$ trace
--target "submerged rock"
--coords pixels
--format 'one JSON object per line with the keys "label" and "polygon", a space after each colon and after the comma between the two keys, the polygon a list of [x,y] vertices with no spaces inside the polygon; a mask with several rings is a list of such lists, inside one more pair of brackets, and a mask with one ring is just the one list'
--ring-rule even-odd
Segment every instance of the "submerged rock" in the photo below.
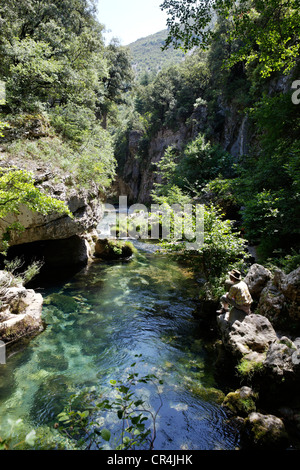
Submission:
{"label": "submerged rock", "polygon": [[53,293],[45,299],[44,303],[47,305],[53,305],[63,312],[65,313],[69,313],[76,312],[78,309],[78,305],[75,299],[72,298],[72,297],[57,293]]}

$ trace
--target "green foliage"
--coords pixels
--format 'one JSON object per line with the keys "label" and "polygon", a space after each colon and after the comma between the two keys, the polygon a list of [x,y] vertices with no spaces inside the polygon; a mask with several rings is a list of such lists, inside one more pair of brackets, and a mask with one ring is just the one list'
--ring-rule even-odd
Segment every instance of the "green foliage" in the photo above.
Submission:
{"label": "green foliage", "polygon": [[2,122],[0,120],[0,138],[5,136],[4,135],[2,132],[4,129],[9,128],[9,127],[8,123]]}
{"label": "green foliage", "polygon": [[240,377],[243,378],[251,379],[254,375],[259,373],[263,370],[264,364],[263,365],[263,360],[259,361],[251,360],[253,361],[246,359],[248,358],[243,358],[236,367],[237,372]]}
{"label": "green foliage", "polygon": [[[234,230],[233,223],[229,220],[225,220],[219,210],[212,206],[204,206],[203,216],[204,218],[204,236],[203,243],[196,249],[197,257],[193,257],[195,268],[197,267],[204,275],[207,281],[213,284],[216,279],[221,277],[234,267],[242,264],[246,261],[248,256],[245,249],[247,242],[241,237],[239,232]],[[185,244],[187,240],[182,237],[178,238],[174,237],[176,223],[173,224],[173,232],[171,231],[170,241],[163,241],[162,245],[165,249],[173,251],[179,251],[188,257],[189,251],[185,251]],[[192,220],[192,229],[191,233],[196,233],[196,218],[195,211],[191,218]],[[169,212],[176,222],[176,215],[173,208],[169,206]],[[180,219],[184,212],[179,214]],[[192,257],[195,253],[189,253]],[[163,225],[164,220],[160,221]],[[193,240],[188,241],[193,242]]]}
{"label": "green foliage", "polygon": [[233,186],[234,186],[234,179],[229,179],[218,177],[206,184],[202,191],[206,194],[211,194],[213,201],[215,205],[222,208],[225,212],[231,207],[237,207],[237,202],[236,197],[234,194]]}
{"label": "green foliage", "polygon": [[202,96],[208,79],[208,73],[205,64],[196,57],[191,56],[183,64],[163,69],[151,82],[144,85],[141,83],[137,86],[135,102],[137,111],[145,117],[147,124],[147,130],[150,136],[154,134],[163,127],[177,129],[179,125],[190,117],[194,110],[194,105],[197,99]]}
{"label": "green foliage", "polygon": [[233,0],[207,0],[202,2],[181,0],[163,0],[162,9],[167,11],[168,17],[169,34],[166,43],[166,47],[171,44],[176,48],[181,47],[186,50],[198,46],[207,47],[216,36],[213,27],[215,14],[225,19],[229,18],[228,27],[228,43],[234,45],[236,50],[232,52],[230,59],[227,65],[231,66],[243,60],[248,64],[255,62],[259,64],[261,76],[267,77],[274,71],[288,72],[295,66],[300,49],[299,34],[299,0],[269,0],[268,2],[259,0],[243,0],[239,1]]}
{"label": "green foliage", "polygon": [[232,173],[233,157],[222,149],[221,146],[210,144],[201,133],[190,143],[186,146],[177,167],[177,172],[178,176],[184,174],[189,186],[194,188],[198,192],[207,183],[218,176],[229,177]]}
{"label": "green foliage", "polygon": [[18,109],[35,109],[47,102],[64,101],[73,101],[91,107],[96,100],[96,94],[101,78],[107,73],[102,53],[103,45],[101,33],[102,28],[95,18],[95,12],[91,7],[91,3],[86,0],[66,0],[62,2],[54,1],[50,5],[46,2],[37,2],[30,0],[20,3],[15,0],[10,0],[0,7],[0,17],[5,24],[0,35],[0,49],[1,59],[0,73],[6,82],[7,98],[8,105]]}
{"label": "green foliage", "polygon": [[[136,363],[132,363],[131,371],[125,381],[119,380],[111,380],[110,384],[113,394],[113,398],[97,397],[94,391],[83,394],[71,396],[69,405],[58,416],[60,424],[59,431],[67,435],[70,440],[74,442],[76,449],[83,450],[104,450],[106,445],[117,450],[153,449],[154,442],[156,438],[156,421],[163,402],[156,411],[147,408],[145,401],[137,395],[139,384],[155,383],[159,380],[152,374],[140,377],[134,369]],[[99,412],[106,422],[111,414],[119,420],[120,425],[116,435],[114,431],[99,425],[98,417]],[[152,423],[152,430],[149,424],[149,419]]]}
{"label": "green foliage", "polygon": [[56,134],[54,129],[46,131],[51,135],[33,140],[29,140],[25,138],[16,139],[11,142],[4,145],[6,152],[14,157],[19,157],[28,161],[40,161],[49,165],[56,169],[58,175],[69,174],[71,178],[71,184],[76,187],[89,187],[95,183],[104,188],[109,186],[115,174],[116,164],[114,157],[114,152],[112,139],[108,132],[103,129],[99,124],[88,121],[83,122],[77,114],[78,122],[75,117],[73,122],[71,117],[73,114],[58,115],[53,118],[52,123],[63,135],[67,135],[74,140],[66,140]]}
{"label": "green foliage", "polygon": [[242,207],[242,213],[243,223],[250,241],[261,245],[261,253],[263,257],[272,256],[273,251],[281,247],[289,250],[291,245],[297,247],[297,240],[300,232],[299,219],[300,157],[299,126],[299,110],[292,103],[288,94],[284,95],[266,96],[252,109],[251,118],[257,130],[258,145],[252,148],[251,154],[240,163],[236,168],[238,176],[233,186],[235,196]]}
{"label": "green foliage", "polygon": [[272,271],[279,268],[283,270],[287,274],[297,269],[300,265],[300,251],[292,248],[290,254],[284,256],[283,249],[275,250],[273,258],[266,259],[265,266]]}
{"label": "green foliage", "polygon": [[15,258],[12,260],[5,260],[4,262],[5,270],[10,273],[14,276],[14,283],[21,283],[24,285],[28,284],[36,275],[38,275],[43,265],[43,261],[33,261],[23,272],[21,269],[24,263],[21,258]]}
{"label": "green foliage", "polygon": [[36,433],[34,429],[29,432],[25,435],[23,440],[15,444],[11,444],[14,438],[19,435],[19,430],[23,425],[23,420],[19,418],[15,421],[8,419],[8,423],[10,424],[10,430],[7,437],[3,440],[0,436],[0,450],[14,450],[25,449],[29,449],[33,447],[36,439]]}
{"label": "green foliage", "polygon": [[204,244],[200,252],[204,272],[208,277],[219,277],[228,272],[233,267],[247,259],[247,254],[245,250],[247,241],[241,238],[239,231],[235,231],[233,227],[233,222],[228,220],[224,220],[222,216],[218,210],[211,206],[204,211]]}
{"label": "green foliage", "polygon": [[130,62],[129,49],[123,47],[114,39],[107,47],[104,54],[108,64],[108,77],[103,78],[104,86],[104,93],[105,101],[103,106],[106,107],[106,111],[109,109],[110,103],[122,104],[126,103],[125,97],[132,88],[133,74]]}
{"label": "green foliage", "polygon": [[139,39],[128,46],[130,50],[132,58],[132,64],[136,77],[142,80],[151,80],[150,76],[154,76],[163,69],[181,62],[185,59],[185,55],[183,52],[170,47],[168,50],[162,51],[167,35],[167,29],[146,37]]}
{"label": "green foliage", "polygon": [[[11,112],[7,120],[12,127],[11,132],[5,132],[5,138],[10,152],[24,153],[26,158],[48,161],[48,159],[64,171],[70,171],[75,183],[87,187],[96,184],[102,188],[108,187],[115,174],[116,163],[114,158],[112,137],[102,128],[106,126],[107,114],[112,112],[115,105],[120,103],[130,88],[131,78],[130,61],[126,50],[115,43],[105,48],[102,36],[102,25],[97,21],[95,3],[88,0],[65,0],[52,2],[29,0],[20,3],[15,0],[9,0],[0,6],[0,20],[1,24],[0,39],[0,78],[5,82],[6,94],[5,112]],[[1,136],[4,125],[1,118],[0,129]],[[35,127],[43,127],[37,133]]]}
{"label": "green foliage", "polygon": [[10,223],[5,220],[8,215],[13,214],[19,214],[20,209],[20,205],[25,205],[31,210],[42,214],[46,214],[50,212],[55,212],[72,216],[69,210],[64,203],[41,192],[34,184],[34,178],[32,174],[26,171],[15,168],[2,168],[0,172],[0,218],[4,234],[2,240],[2,251],[6,251],[8,247],[10,238],[10,233],[14,230],[22,230],[23,228],[20,224]]}
{"label": "green foliage", "polygon": [[192,195],[199,195],[208,182],[219,176],[227,177],[233,174],[233,157],[222,149],[220,145],[213,145],[207,140],[203,134],[199,134],[194,140],[187,144],[182,151],[178,151],[176,148],[168,147],[163,157],[156,165],[158,169],[156,173],[161,176],[163,182],[154,184],[153,198],[155,202],[162,203],[163,199],[170,204],[177,203],[181,204],[188,203]]}

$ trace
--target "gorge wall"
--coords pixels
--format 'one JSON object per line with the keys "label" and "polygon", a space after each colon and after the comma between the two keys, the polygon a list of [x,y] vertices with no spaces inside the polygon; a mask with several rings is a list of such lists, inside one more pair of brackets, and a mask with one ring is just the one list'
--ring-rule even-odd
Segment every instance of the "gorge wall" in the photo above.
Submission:
{"label": "gorge wall", "polygon": [[[131,130],[128,137],[128,146],[125,161],[121,168],[119,168],[116,180],[111,191],[115,199],[120,196],[127,196],[130,203],[138,202],[146,205],[151,203],[151,193],[155,183],[160,183],[161,179],[155,173],[155,165],[160,161],[168,147],[172,146],[180,150],[191,140],[195,138],[200,132],[205,132],[208,118],[208,113],[207,106],[201,104],[193,113],[187,124],[182,122],[176,130],[165,128],[160,129],[149,141],[146,156],[140,157],[140,144],[144,137],[144,132],[137,130]],[[247,115],[241,113],[232,105],[225,105],[220,101],[217,113],[220,124],[213,137],[213,142],[218,143],[227,151],[237,158],[245,154],[247,151],[251,137],[249,130],[249,123]]]}

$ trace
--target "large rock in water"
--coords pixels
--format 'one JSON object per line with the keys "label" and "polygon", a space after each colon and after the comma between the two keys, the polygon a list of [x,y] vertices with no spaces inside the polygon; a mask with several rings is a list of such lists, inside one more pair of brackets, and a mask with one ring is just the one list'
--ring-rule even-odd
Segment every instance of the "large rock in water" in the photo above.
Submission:
{"label": "large rock in water", "polygon": [[245,421],[245,427],[249,437],[251,443],[264,449],[269,448],[283,448],[287,445],[288,437],[283,421],[279,418],[273,415],[266,415],[256,412],[252,412]]}
{"label": "large rock in water", "polygon": [[0,340],[6,343],[13,342],[21,338],[43,330],[42,316],[43,297],[32,290],[29,290],[22,286],[7,288],[2,294],[1,298],[0,321]]}
{"label": "large rock in water", "polygon": [[135,249],[131,242],[127,241],[118,240],[98,239],[95,245],[95,257],[100,258],[106,260],[110,260],[127,259],[131,257],[136,250]]}
{"label": "large rock in water", "polygon": [[230,317],[229,313],[220,315],[217,319],[218,325],[221,332],[224,346],[235,356],[239,358],[250,353],[250,352],[263,353],[267,351],[270,345],[278,339],[275,331],[268,319],[260,315],[252,314],[247,316],[241,321],[237,320],[233,322],[229,321]]}

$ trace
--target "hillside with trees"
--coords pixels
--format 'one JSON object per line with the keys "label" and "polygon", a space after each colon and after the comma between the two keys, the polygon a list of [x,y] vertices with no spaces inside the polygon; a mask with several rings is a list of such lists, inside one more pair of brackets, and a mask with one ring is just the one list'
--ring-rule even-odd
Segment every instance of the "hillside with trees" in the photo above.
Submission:
{"label": "hillside with trees", "polygon": [[[292,99],[299,73],[299,11],[296,0],[289,7],[278,0],[270,2],[253,2],[252,10],[246,1],[236,6],[234,2],[217,2],[215,9],[219,19],[212,31],[206,27],[211,22],[211,11],[201,6],[194,8],[194,1],[184,7],[179,1],[165,1],[162,6],[169,14],[169,34],[165,44],[194,51],[184,62],[163,70],[149,81],[142,82],[137,86],[125,129],[128,143],[131,131],[138,131],[140,135],[137,157],[152,183],[144,200],[150,202],[149,196],[152,187],[152,197],[161,202],[186,200],[196,198],[200,201],[209,200],[227,214],[234,208],[233,218],[238,220],[243,234],[249,242],[257,247],[262,260],[271,259],[281,266],[293,257],[295,267],[299,260],[299,108]],[[127,152],[127,168],[124,162],[124,138],[119,137],[123,150],[119,166],[130,176],[130,156]],[[159,159],[151,149],[160,142]],[[163,135],[168,135],[169,145],[163,145]],[[191,16],[195,20],[192,25],[185,20]],[[129,176],[125,180],[130,187]]]}
{"label": "hillside with trees", "polygon": [[162,50],[165,44],[165,41],[167,37],[167,30],[164,30],[136,41],[128,45],[132,58],[132,66],[135,73],[138,76],[144,73],[150,74],[156,74],[164,68],[184,61],[185,55],[183,51],[174,49],[172,46],[166,50]]}
{"label": "hillside with trees", "polygon": [[[91,189],[95,184],[103,194],[113,180],[116,166],[112,137],[106,129],[107,115],[113,116],[124,95],[130,88],[132,73],[127,50],[115,42],[105,47],[102,35],[103,26],[97,21],[95,3],[84,0],[73,0],[46,2],[9,0],[0,6],[0,74],[2,86],[2,100],[0,109],[1,151],[1,182],[2,232],[4,224],[6,246],[10,231],[17,227],[7,225],[3,217],[9,212],[18,213],[20,201],[37,211],[55,210],[56,198],[48,206],[39,195],[37,188],[34,193],[29,185],[26,190],[26,183],[33,185],[35,167],[44,167],[62,177],[68,175],[72,187]],[[3,192],[8,182],[13,194]],[[17,194],[22,183],[24,195]]]}

